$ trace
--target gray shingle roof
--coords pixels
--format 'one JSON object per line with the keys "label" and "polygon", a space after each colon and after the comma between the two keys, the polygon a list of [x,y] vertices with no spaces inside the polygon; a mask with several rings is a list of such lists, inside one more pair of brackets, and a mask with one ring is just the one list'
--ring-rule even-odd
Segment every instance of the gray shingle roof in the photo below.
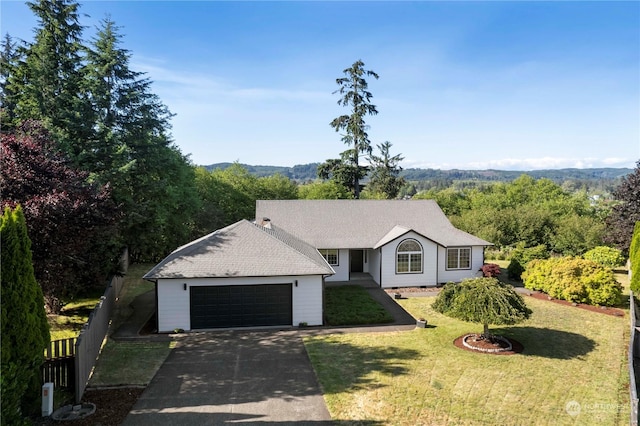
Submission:
{"label": "gray shingle roof", "polygon": [[265,217],[270,219],[271,223],[302,239],[317,248],[344,248],[359,249],[379,247],[381,242],[388,242],[391,236],[403,234],[403,229],[413,230],[445,247],[458,246],[487,246],[491,243],[455,228],[449,221],[435,201],[431,200],[259,200],[256,204],[256,218],[260,220]]}
{"label": "gray shingle roof", "polygon": [[335,273],[315,248],[277,227],[267,228],[243,220],[207,235],[178,248],[142,277],[146,279],[171,278],[247,277],[252,276],[305,275],[326,275]]}

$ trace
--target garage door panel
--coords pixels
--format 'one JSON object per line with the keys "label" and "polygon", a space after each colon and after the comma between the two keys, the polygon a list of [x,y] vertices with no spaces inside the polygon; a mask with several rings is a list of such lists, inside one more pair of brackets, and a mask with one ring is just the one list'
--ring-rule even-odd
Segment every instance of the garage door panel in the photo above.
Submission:
{"label": "garage door panel", "polygon": [[284,284],[247,285],[243,286],[201,286],[190,287],[191,303],[191,329],[253,326],[292,325],[292,301],[291,284]]}

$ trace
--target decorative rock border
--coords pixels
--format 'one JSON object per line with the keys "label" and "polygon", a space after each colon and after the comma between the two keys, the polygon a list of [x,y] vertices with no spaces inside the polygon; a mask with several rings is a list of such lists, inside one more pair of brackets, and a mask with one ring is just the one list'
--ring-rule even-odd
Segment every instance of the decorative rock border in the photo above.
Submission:
{"label": "decorative rock border", "polygon": [[70,421],[84,418],[95,413],[96,409],[95,404],[91,403],[84,403],[76,405],[66,405],[56,410],[51,416],[54,420],[59,421]]}
{"label": "decorative rock border", "polygon": [[477,334],[467,334],[462,338],[462,342],[464,346],[472,350],[477,351],[492,353],[511,351],[513,348],[511,342],[507,339],[497,335],[492,336],[493,339],[499,340],[506,343],[507,347],[494,349],[484,348],[473,346],[466,342],[468,338],[477,336]]}

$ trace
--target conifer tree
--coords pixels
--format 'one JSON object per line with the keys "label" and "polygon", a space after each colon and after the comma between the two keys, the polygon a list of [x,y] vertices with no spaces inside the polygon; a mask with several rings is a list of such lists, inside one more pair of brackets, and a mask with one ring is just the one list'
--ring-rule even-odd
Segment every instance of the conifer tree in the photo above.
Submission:
{"label": "conifer tree", "polygon": [[0,219],[0,237],[2,245],[0,285],[1,289],[1,352],[1,408],[3,424],[19,424],[23,422],[26,407],[34,395],[39,395],[40,373],[44,350],[50,339],[49,330],[45,312],[43,294],[35,278],[30,247],[31,243],[27,234],[27,227],[21,207],[17,205],[16,209],[5,208],[4,213]]}
{"label": "conifer tree", "polygon": [[353,188],[355,198],[359,198],[360,190],[359,180],[367,173],[366,167],[360,165],[359,154],[371,154],[372,150],[367,131],[369,127],[364,121],[365,115],[378,115],[377,107],[371,103],[372,93],[368,91],[368,84],[364,76],[379,79],[378,75],[373,71],[364,69],[364,63],[359,59],[349,68],[342,71],[346,76],[335,80],[340,89],[334,91],[342,96],[338,101],[339,105],[351,108],[351,115],[342,115],[331,121],[330,125],[338,132],[343,131],[342,141],[351,148],[341,153],[342,165],[353,170],[349,173],[351,180],[349,187]]}
{"label": "conifer tree", "polygon": [[391,199],[397,198],[399,191],[405,183],[404,179],[398,175],[403,170],[398,164],[404,159],[400,154],[392,156],[390,150],[392,145],[388,140],[383,143],[376,145],[381,155],[379,156],[371,154],[369,158],[372,166],[370,182],[366,188],[370,191],[382,194],[384,198]]}
{"label": "conifer tree", "polygon": [[31,119],[42,121],[66,153],[76,162],[81,154],[84,142],[90,138],[92,127],[88,106],[87,95],[83,87],[82,60],[82,27],[79,22],[79,3],[67,0],[39,0],[26,3],[38,19],[38,25],[35,29],[35,41],[24,49],[25,60],[16,71],[15,78],[19,79],[16,83],[20,90],[16,105],[16,118],[21,121]]}
{"label": "conifer tree", "polygon": [[0,46],[0,124],[2,133],[9,131],[15,126],[16,114],[16,99],[19,89],[16,84],[19,80],[16,72],[21,56],[16,43],[10,35],[6,34]]}

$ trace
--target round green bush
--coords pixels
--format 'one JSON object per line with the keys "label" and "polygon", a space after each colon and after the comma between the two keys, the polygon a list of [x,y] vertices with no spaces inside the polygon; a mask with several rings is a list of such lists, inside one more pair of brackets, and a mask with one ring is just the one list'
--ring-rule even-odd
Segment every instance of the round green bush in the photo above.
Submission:
{"label": "round green bush", "polygon": [[603,266],[607,267],[612,268],[623,265],[625,261],[621,251],[617,249],[605,246],[598,246],[584,253],[582,257],[587,260],[593,261]]}

